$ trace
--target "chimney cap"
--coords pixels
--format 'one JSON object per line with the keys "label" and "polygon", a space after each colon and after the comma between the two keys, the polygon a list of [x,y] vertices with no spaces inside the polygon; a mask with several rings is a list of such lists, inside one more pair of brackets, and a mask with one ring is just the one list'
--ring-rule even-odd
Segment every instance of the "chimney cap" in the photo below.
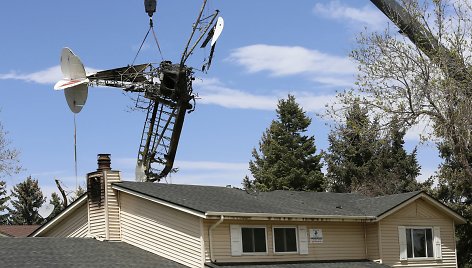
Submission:
{"label": "chimney cap", "polygon": [[111,154],[98,154],[97,159],[98,169],[97,169],[98,171],[107,170],[111,170],[111,157],[110,159]]}

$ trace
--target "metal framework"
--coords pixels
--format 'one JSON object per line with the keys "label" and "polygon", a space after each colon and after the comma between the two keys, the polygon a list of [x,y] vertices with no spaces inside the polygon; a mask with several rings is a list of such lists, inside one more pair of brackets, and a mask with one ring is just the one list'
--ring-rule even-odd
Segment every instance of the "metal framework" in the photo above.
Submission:
{"label": "metal framework", "polygon": [[[147,110],[146,117],[141,137],[137,160],[136,175],[137,180],[146,181],[158,181],[169,174],[173,169],[173,165],[186,113],[193,111],[195,97],[193,93],[192,82],[194,78],[192,68],[184,64],[206,34],[212,35],[213,31],[209,31],[219,13],[218,9],[208,17],[202,18],[207,0],[204,0],[196,21],[192,26],[192,30],[179,63],[175,64],[169,61],[162,61],[158,65],[150,63],[135,65],[103,71],[87,76],[92,86],[103,86],[120,88],[128,92],[137,92],[136,107]],[[150,31],[153,26],[151,14],[155,11],[155,3],[145,3],[146,11],[150,17]],[[211,53],[206,68],[210,65],[213,53]],[[215,50],[213,44],[211,52]]]}

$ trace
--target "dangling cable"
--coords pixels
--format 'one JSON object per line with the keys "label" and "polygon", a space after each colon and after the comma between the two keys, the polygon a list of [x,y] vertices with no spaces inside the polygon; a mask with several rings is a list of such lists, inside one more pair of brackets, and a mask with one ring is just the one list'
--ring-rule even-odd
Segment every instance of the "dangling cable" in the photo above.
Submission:
{"label": "dangling cable", "polygon": [[154,38],[155,41],[157,46],[162,60],[164,60],[163,56],[158,40],[153,27],[151,26],[152,31]]}
{"label": "dangling cable", "polygon": [[77,141],[76,128],[77,130],[76,123],[76,115],[74,112],[74,153],[75,171],[76,187],[75,189],[77,192],[78,188],[78,179],[77,156]]}
{"label": "dangling cable", "polygon": [[135,62],[145,42],[148,36],[150,31],[152,28],[152,19],[151,21],[151,25],[148,30],[140,46],[138,51],[133,60],[131,65],[134,65]]}

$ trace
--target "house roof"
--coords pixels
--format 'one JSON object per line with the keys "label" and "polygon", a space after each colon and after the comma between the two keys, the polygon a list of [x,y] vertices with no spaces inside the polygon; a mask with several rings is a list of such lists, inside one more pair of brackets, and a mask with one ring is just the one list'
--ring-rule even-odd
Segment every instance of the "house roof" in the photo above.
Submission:
{"label": "house roof", "polygon": [[271,263],[244,264],[242,263],[236,264],[230,263],[232,264],[206,264],[207,267],[216,268],[386,268],[391,266],[385,265],[366,260],[362,260],[358,261],[331,261],[309,262],[299,262],[277,263]]}
{"label": "house roof", "polygon": [[0,225],[0,233],[6,235],[4,236],[13,237],[25,237],[27,236],[37,229],[40,225]]}
{"label": "house roof", "polygon": [[5,265],[9,267],[152,267],[175,268],[184,268],[185,266],[127,244],[123,242],[103,242],[89,238],[2,238],[0,245],[0,258]]}
{"label": "house roof", "polygon": [[38,227],[29,234],[28,236],[34,237],[39,235],[46,230],[52,227],[56,224],[58,223],[65,217],[86,203],[87,197],[87,193],[85,193],[79,197],[73,202],[69,204],[66,208],[57,215],[42,225]]}
{"label": "house roof", "polygon": [[377,197],[369,197],[352,193],[333,193],[323,192],[279,191],[253,193],[249,193],[241,189],[224,187],[170,184],[143,182],[128,182],[113,183],[115,189],[144,197],[148,197],[204,215],[226,215],[230,216],[255,215],[288,215],[304,217],[309,216],[317,217],[367,219],[374,220],[407,201],[426,194],[420,191]]}

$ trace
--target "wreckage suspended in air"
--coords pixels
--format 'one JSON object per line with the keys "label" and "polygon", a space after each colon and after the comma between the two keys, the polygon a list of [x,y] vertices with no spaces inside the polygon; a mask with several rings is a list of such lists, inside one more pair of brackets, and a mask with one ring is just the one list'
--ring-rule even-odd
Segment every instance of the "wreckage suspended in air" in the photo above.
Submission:
{"label": "wreckage suspended in air", "polygon": [[[148,63],[123,67],[86,74],[84,66],[79,58],[68,48],[64,48],[61,53],[61,68],[64,78],[54,85],[54,90],[64,90],[66,99],[70,109],[74,113],[79,113],[85,105],[88,94],[88,86],[103,86],[119,88],[127,92],[137,92],[136,107],[147,110],[146,117],[138,153],[136,171],[136,179],[140,181],[158,181],[168,175],[172,170],[186,113],[193,111],[195,98],[192,86],[194,78],[193,68],[186,66],[185,63],[197,45],[201,43],[201,47],[205,47],[211,39],[211,53],[201,69],[206,70],[210,67],[216,43],[224,27],[224,20],[218,16],[218,10],[206,17],[202,17],[207,1],[205,0],[195,23],[179,63],[173,63],[169,61],[163,61],[158,64]],[[153,30],[152,16],[156,10],[156,0],[144,0],[145,10],[150,18],[150,30]],[[207,33],[208,35],[204,42],[200,42]]]}

